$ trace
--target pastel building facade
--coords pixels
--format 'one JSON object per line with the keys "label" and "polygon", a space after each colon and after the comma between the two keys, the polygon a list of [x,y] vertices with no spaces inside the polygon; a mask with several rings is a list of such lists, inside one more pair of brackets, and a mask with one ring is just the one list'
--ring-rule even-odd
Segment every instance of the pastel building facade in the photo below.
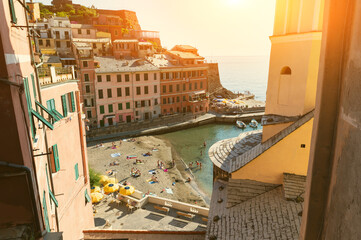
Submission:
{"label": "pastel building facade", "polygon": [[155,52],[154,47],[153,49],[153,44],[149,42],[139,41],[136,39],[119,39],[113,41],[113,56],[118,59],[123,58],[130,57],[134,57],[143,58],[148,56],[152,56]]}
{"label": "pastel building facade", "polygon": [[118,123],[128,123],[141,120],[149,120],[158,117],[160,113],[160,80],[159,69],[143,59],[123,60],[118,60],[113,58],[99,57],[95,57],[95,61],[99,63],[99,68],[95,69],[96,75],[95,88],[96,92],[97,112],[97,122],[99,127],[104,126],[114,125]]}
{"label": "pastel building facade", "polygon": [[1,131],[7,139],[1,143],[2,157],[0,163],[0,185],[3,190],[2,202],[0,200],[0,236],[8,239],[13,237],[4,235],[14,233],[20,236],[26,233],[37,239],[49,238],[66,239],[83,239],[83,229],[94,227],[91,203],[86,150],[85,146],[83,117],[79,111],[80,107],[79,94],[73,71],[65,74],[58,72],[52,67],[50,78],[39,78],[36,67],[32,62],[33,54],[32,38],[28,28],[18,27],[28,25],[27,15],[23,6],[18,1],[2,1],[0,5],[0,33],[1,37],[0,54],[1,100]]}

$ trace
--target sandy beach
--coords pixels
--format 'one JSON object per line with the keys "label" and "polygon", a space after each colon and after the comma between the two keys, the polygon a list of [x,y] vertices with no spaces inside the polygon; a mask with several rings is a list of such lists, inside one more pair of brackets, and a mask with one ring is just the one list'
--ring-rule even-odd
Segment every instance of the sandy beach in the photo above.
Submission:
{"label": "sandy beach", "polygon": [[[137,137],[132,143],[128,138],[126,141],[114,141],[117,147],[112,149],[112,141],[104,142],[102,147],[90,146],[87,149],[89,166],[100,174],[106,175],[112,171],[111,177],[116,177],[121,182],[127,181],[138,190],[144,193],[150,192],[158,196],[201,206],[208,206],[197,190],[194,180],[189,183],[184,183],[187,177],[192,177],[186,169],[183,163],[174,151],[168,142],[160,138],[149,136]],[[139,169],[142,174],[138,177],[131,177],[131,168]],[[153,175],[148,172],[152,170],[156,171],[154,172],[159,182],[151,184],[149,182]],[[167,170],[165,171],[157,167],[158,160],[163,162]],[[142,164],[135,164],[136,159],[141,160]],[[143,154],[150,152],[152,156],[143,156]],[[167,188],[171,189],[173,194],[166,192]],[[127,159],[127,156],[135,156],[137,158]],[[173,158],[175,162],[175,167],[171,166]],[[120,156],[112,157],[111,154],[120,154]],[[118,163],[118,165],[113,165],[113,163]]]}

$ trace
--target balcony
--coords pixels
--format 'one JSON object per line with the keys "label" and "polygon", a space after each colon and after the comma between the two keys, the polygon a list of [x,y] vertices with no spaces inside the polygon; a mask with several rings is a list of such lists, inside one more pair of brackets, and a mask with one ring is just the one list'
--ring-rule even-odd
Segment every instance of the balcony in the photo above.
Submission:
{"label": "balcony", "polygon": [[39,81],[41,86],[49,85],[52,84],[66,81],[75,79],[73,74],[74,72],[73,67],[68,67],[60,68],[50,67],[48,68],[38,68]]}

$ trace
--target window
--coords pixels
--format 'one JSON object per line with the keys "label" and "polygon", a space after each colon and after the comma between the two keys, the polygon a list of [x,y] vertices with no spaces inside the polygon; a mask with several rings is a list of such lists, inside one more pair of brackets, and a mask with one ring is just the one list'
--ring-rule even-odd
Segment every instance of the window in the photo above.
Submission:
{"label": "window", "polygon": [[163,93],[166,93],[166,85],[163,85]]}
{"label": "window", "polygon": [[61,44],[60,46],[60,41],[56,41],[56,47],[59,48],[60,48]]}
{"label": "window", "polygon": [[186,84],[183,84],[183,91],[187,90],[186,89]]}
{"label": "window", "polygon": [[43,40],[40,39],[39,41],[39,45],[42,46],[43,44]]}
{"label": "window", "polygon": [[196,91],[198,87],[196,86],[198,85],[196,81],[194,84],[194,88]]}
{"label": "window", "polygon": [[46,205],[45,190],[43,193],[43,200],[42,202],[44,215],[45,223],[46,231],[49,232],[51,231],[48,218],[47,205]]}
{"label": "window", "polygon": [[203,86],[203,81],[201,81],[200,83],[200,87],[202,90]]}
{"label": "window", "polygon": [[50,47],[51,43],[50,45],[50,40],[46,40],[46,47]]}
{"label": "window", "polygon": [[145,73],[144,76],[144,80],[147,81],[148,79],[148,73]]}
{"label": "window", "polygon": [[58,172],[60,169],[59,156],[58,152],[58,148],[57,144],[56,144],[52,146],[52,158],[53,162],[52,169],[53,167],[52,171],[54,172]]}
{"label": "window", "polygon": [[290,67],[286,66],[284,67],[283,67],[280,74],[285,75],[291,75],[292,71],[291,71]]}
{"label": "window", "polygon": [[66,41],[66,45],[68,49],[69,48],[71,47],[70,42],[71,41]]}
{"label": "window", "polygon": [[189,90],[192,90],[192,83],[189,83]]}
{"label": "window", "polygon": [[123,110],[122,103],[118,103],[118,110]]}
{"label": "window", "polygon": [[90,35],[90,30],[88,28],[87,33],[87,35]]}
{"label": "window", "polygon": [[117,97],[121,97],[122,95],[122,93],[121,88],[117,88]]}
{"label": "window", "polygon": [[125,89],[125,94],[126,96],[130,96],[130,89],[131,88],[127,87]]}
{"label": "window", "polygon": [[126,105],[126,109],[130,109],[130,102],[127,102]]}
{"label": "window", "polygon": [[104,106],[102,105],[100,105],[99,109],[100,107],[100,114],[104,114],[105,110],[104,112]]}
{"label": "window", "polygon": [[103,99],[103,90],[101,89],[99,90],[98,91],[98,97],[99,99]]}
{"label": "window", "polygon": [[9,4],[11,16],[11,23],[12,23],[16,24],[17,22],[17,20],[15,12],[14,4],[13,0],[9,0]]}
{"label": "window", "polygon": [[78,34],[81,34],[81,29],[78,29]]}
{"label": "window", "polygon": [[122,80],[121,75],[119,73],[117,76],[117,82],[121,82]]}
{"label": "window", "polygon": [[180,90],[180,85],[178,84],[177,83],[176,88],[177,92],[181,91]]}
{"label": "window", "polygon": [[166,104],[166,98],[163,98],[163,104]]}
{"label": "window", "polygon": [[114,33],[117,37],[118,34],[118,31],[116,30],[115,29]]}
{"label": "window", "polygon": [[166,79],[169,79],[169,73],[166,73]]}
{"label": "window", "polygon": [[177,96],[177,102],[180,102],[180,98],[181,97]]}
{"label": "window", "polygon": [[90,85],[86,85],[85,87],[86,89],[86,93],[90,93]]}
{"label": "window", "polygon": [[76,163],[74,167],[75,173],[75,180],[78,180],[79,176],[78,163]]}
{"label": "window", "polygon": [[99,122],[101,127],[104,127],[104,120],[100,120],[100,122]]}
{"label": "window", "polygon": [[109,82],[111,81],[111,76],[110,75],[106,75],[106,81]]}
{"label": "window", "polygon": [[71,108],[71,112],[75,112],[76,108],[75,110],[75,103],[74,92],[70,92],[70,96]]}
{"label": "window", "polygon": [[88,193],[87,189],[85,189],[84,196],[85,194],[85,198],[87,203],[90,202],[91,202],[91,198]]}
{"label": "window", "polygon": [[148,94],[148,90],[149,92],[148,87],[149,86],[145,86],[144,89],[144,94]]}
{"label": "window", "polygon": [[97,75],[97,80],[98,82],[102,82],[102,76],[101,75]]}
{"label": "window", "polygon": [[92,118],[92,114],[91,111],[87,111],[87,116],[88,120],[90,118]]}
{"label": "window", "polygon": [[140,74],[136,74],[136,81],[140,81]]}
{"label": "window", "polygon": [[136,116],[139,116],[139,112],[137,110],[135,113]]}
{"label": "window", "polygon": [[88,67],[88,62],[87,61],[83,61],[83,67]]}
{"label": "window", "polygon": [[154,93],[157,93],[157,85],[154,85]]}
{"label": "window", "polygon": [[154,105],[158,105],[158,99],[154,99]]}
{"label": "window", "polygon": [[114,105],[110,104],[108,106],[108,112],[111,113],[113,112],[113,106]]}
{"label": "window", "polygon": [[129,76],[129,74],[125,74],[125,82],[129,82],[130,81]]}
{"label": "window", "polygon": [[154,80],[157,80],[157,75],[158,74],[154,73]]}
{"label": "window", "polygon": [[183,96],[183,101],[186,101],[186,96]]}
{"label": "window", "polygon": [[112,89],[107,89],[107,94],[108,98],[112,98]]}
{"label": "window", "polygon": [[139,95],[141,94],[141,88],[140,87],[136,87],[136,94]]}
{"label": "window", "polygon": [[84,74],[84,80],[85,82],[89,82],[89,76],[86,72],[86,74]]}
{"label": "window", "polygon": [[169,85],[169,91],[170,93],[173,92],[173,85]]}

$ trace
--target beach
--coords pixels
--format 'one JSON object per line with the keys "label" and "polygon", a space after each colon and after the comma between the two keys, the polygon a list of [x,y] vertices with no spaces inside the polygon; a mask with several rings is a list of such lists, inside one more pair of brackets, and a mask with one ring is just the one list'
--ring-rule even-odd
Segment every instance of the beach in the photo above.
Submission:
{"label": "beach", "polygon": [[[152,136],[135,137],[133,142],[129,139],[125,139],[120,144],[120,140],[114,141],[102,142],[103,146],[97,147],[97,144],[87,147],[89,167],[93,169],[100,174],[115,177],[122,183],[126,181],[143,193],[151,193],[161,197],[167,198],[193,204],[200,206],[208,206],[194,181],[192,174],[187,169],[168,141]],[[131,168],[140,170],[141,175],[137,177],[131,177]],[[150,184],[149,182],[153,175],[158,178],[158,182]],[[158,168],[158,160],[164,163],[163,169]],[[189,183],[184,182],[189,176],[193,180]],[[142,155],[150,152],[151,156],[144,156]],[[141,163],[136,164],[136,159],[141,160]],[[113,142],[117,146],[112,148]],[[173,167],[173,159],[175,163],[175,167]],[[127,156],[135,158],[127,158]],[[151,174],[154,170],[155,174]]]}

